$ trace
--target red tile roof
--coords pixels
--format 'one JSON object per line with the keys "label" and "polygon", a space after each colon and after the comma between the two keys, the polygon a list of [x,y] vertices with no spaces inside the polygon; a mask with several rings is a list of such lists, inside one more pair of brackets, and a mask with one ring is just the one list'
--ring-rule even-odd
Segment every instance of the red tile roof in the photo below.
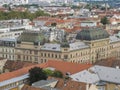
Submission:
{"label": "red tile roof", "polygon": [[[58,81],[54,88],[56,88],[60,90],[86,90],[86,84],[84,83],[73,81],[70,79],[66,80],[59,78],[54,78],[54,79],[58,80]],[[33,87],[32,86],[24,85],[21,90],[44,90],[41,88],[42,89]],[[51,77],[47,79],[51,79],[52,78],[53,79],[53,77]],[[66,85],[65,86],[65,84],[66,84]]]}
{"label": "red tile roof", "polygon": [[49,67],[57,68],[55,69],[58,70],[62,72],[64,75],[66,72],[70,72],[72,74],[76,73],[85,69],[87,69],[93,65],[89,64],[80,64],[68,62],[60,61],[53,60],[49,60],[47,63]]}
{"label": "red tile roof", "polygon": [[43,68],[46,67],[46,63],[42,63],[44,64],[39,64],[26,67],[23,68],[15,71],[11,72],[4,73],[0,75],[0,82],[5,80],[9,80],[9,79],[17,77],[25,74],[28,73],[29,69],[33,68],[34,67],[39,67]]}
{"label": "red tile roof", "polygon": [[[60,90],[86,90],[86,84],[84,83],[73,81],[70,79],[65,80],[65,79],[61,79],[61,78],[54,78],[55,79],[58,80],[58,83],[56,85],[55,88],[61,89]],[[53,78],[53,77],[52,77]],[[66,84],[66,85],[65,85]]]}
{"label": "red tile roof", "polygon": [[10,71],[10,72],[16,70],[20,69],[24,67],[35,65],[36,63],[27,62],[19,61],[7,60],[3,68],[4,68],[5,71],[6,69]]}
{"label": "red tile roof", "polygon": [[4,73],[0,75],[0,82],[5,80],[9,80],[9,79],[17,77],[25,74],[28,73],[29,69],[33,68],[34,67],[39,67],[44,68],[51,67],[55,68],[55,69],[60,71],[64,74],[66,74],[66,72],[72,73],[70,74],[76,73],[85,69],[87,69],[93,65],[89,64],[78,64],[69,62],[59,61],[53,60],[49,60],[48,62],[40,64],[30,66],[26,67],[23,68],[15,71],[11,72]]}
{"label": "red tile roof", "polygon": [[114,67],[115,69],[116,66],[120,67],[120,60],[115,58],[106,58],[108,59],[104,59],[96,62],[95,65],[98,65],[110,67]]}

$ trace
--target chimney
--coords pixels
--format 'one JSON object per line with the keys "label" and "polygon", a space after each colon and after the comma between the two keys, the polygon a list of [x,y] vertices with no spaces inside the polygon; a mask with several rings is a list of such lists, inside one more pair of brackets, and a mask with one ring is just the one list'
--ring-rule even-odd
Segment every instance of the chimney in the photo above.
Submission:
{"label": "chimney", "polygon": [[119,66],[116,66],[116,69],[119,69]]}

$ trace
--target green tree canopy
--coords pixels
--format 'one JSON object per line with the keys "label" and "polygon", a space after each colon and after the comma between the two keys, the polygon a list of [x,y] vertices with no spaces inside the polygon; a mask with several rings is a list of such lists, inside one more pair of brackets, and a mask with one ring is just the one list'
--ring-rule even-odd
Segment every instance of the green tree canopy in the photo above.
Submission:
{"label": "green tree canopy", "polygon": [[28,78],[29,82],[30,85],[35,82],[41,80],[46,80],[47,79],[47,75],[46,74],[43,70],[42,68],[38,67],[33,67],[35,68],[31,68],[29,71],[29,80]]}
{"label": "green tree canopy", "polygon": [[49,69],[44,69],[44,73],[45,72],[47,76],[52,76],[53,75],[53,71]]}
{"label": "green tree canopy", "polygon": [[57,23],[52,23],[51,25],[52,27],[56,27]]}
{"label": "green tree canopy", "polygon": [[63,76],[62,72],[58,71],[54,71],[53,75],[52,76],[54,77],[63,78]]}
{"label": "green tree canopy", "polygon": [[49,14],[44,12],[45,11],[38,10],[40,11],[36,11],[35,13],[32,13],[28,11],[22,12],[14,11],[4,12],[0,12],[0,20],[4,20],[15,19],[28,19],[33,20],[33,19],[38,17],[41,16],[49,16]]}
{"label": "green tree canopy", "polygon": [[101,19],[101,23],[104,25],[109,24],[109,21],[106,16]]}

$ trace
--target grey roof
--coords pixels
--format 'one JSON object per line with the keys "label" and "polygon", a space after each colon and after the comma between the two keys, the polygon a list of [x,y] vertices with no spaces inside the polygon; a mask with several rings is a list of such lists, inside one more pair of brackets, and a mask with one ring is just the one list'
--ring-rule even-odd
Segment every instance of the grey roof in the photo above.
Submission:
{"label": "grey roof", "polygon": [[0,82],[0,87],[8,85],[8,84],[17,82],[28,78],[29,77],[28,74],[24,74],[26,75],[22,75],[18,77],[17,77],[7,80]]}
{"label": "grey roof", "polygon": [[78,73],[71,75],[70,77],[74,80],[79,82],[92,83],[98,82],[100,80],[98,76],[95,74],[93,73],[92,75],[89,71],[85,70],[83,71],[82,71]]}
{"label": "grey roof", "polygon": [[108,67],[100,66],[96,65],[90,68],[88,69],[90,70],[85,70],[81,72],[79,72],[75,74],[71,75],[71,78],[76,81],[88,83],[94,84],[99,82],[100,81],[113,83],[118,84],[120,84],[120,69],[119,69]]}
{"label": "grey roof", "polygon": [[109,35],[106,30],[105,30],[98,28],[88,28],[84,30],[83,30],[77,34],[76,39],[81,40],[88,40],[86,41],[97,40],[102,39],[109,38]]}
{"label": "grey roof", "polygon": [[41,47],[41,50],[45,50],[56,51],[60,51],[60,44],[58,44],[54,43],[56,44],[46,43]]}
{"label": "grey roof", "polygon": [[[62,46],[60,45],[62,44],[53,43],[55,44],[49,43],[45,43],[41,48],[41,50],[55,51],[61,51]],[[70,43],[68,48],[70,48],[70,51],[82,49],[87,48],[88,48],[90,47],[83,42],[81,41],[78,42]]]}
{"label": "grey roof", "polygon": [[110,43],[119,42],[120,42],[120,37],[119,37],[115,35],[109,37],[110,39]]}
{"label": "grey roof", "polygon": [[29,42],[44,42],[46,39],[43,34],[37,31],[25,31],[27,32],[23,32],[18,38],[18,41]]}
{"label": "grey roof", "polygon": [[41,80],[36,82],[31,85],[34,87],[41,87],[39,88],[46,87],[48,84],[59,81],[55,79],[51,79],[49,80]]}
{"label": "grey roof", "polygon": [[1,38],[0,41],[9,41],[16,42],[18,40],[14,37],[10,37],[8,38]]}
{"label": "grey roof", "polygon": [[59,90],[61,89],[55,88],[53,88],[49,86],[46,86],[41,89],[50,90]]}
{"label": "grey roof", "polygon": [[83,42],[79,41],[80,42],[75,42],[70,44],[70,48],[71,52],[72,50],[76,50],[85,48],[89,48],[90,47]]}

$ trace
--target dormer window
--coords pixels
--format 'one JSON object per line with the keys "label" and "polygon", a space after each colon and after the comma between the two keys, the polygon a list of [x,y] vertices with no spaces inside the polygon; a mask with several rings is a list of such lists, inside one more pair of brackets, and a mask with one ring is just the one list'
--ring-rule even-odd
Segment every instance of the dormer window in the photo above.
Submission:
{"label": "dormer window", "polygon": [[68,49],[64,49],[64,51],[68,51]]}

